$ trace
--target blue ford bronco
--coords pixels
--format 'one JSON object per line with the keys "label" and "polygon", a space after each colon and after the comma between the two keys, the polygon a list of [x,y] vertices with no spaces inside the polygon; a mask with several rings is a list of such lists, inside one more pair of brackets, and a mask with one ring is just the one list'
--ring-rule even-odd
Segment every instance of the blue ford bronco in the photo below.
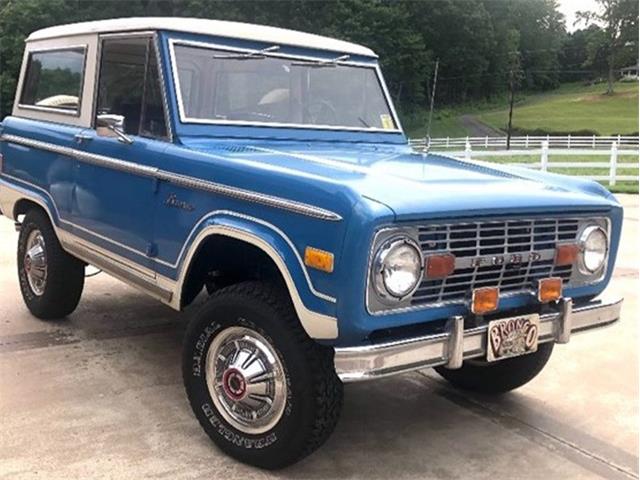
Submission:
{"label": "blue ford bronco", "polygon": [[559,175],[464,160],[410,149],[372,50],[356,44],[278,28],[199,19],[171,18],[128,18],[57,26],[33,32],[27,39],[13,112],[0,125],[0,211],[18,227],[18,277],[24,301],[34,316],[48,321],[71,315],[81,298],[87,264],[94,266],[181,311],[200,294],[207,295],[186,330],[182,370],[186,392],[195,415],[207,434],[223,451],[244,462],[265,468],[281,468],[303,458],[325,442],[337,423],[345,384],[431,367],[457,388],[496,394],[524,385],[543,369],[556,343],[567,343],[574,333],[614,323],[619,317],[622,299],[605,300],[598,297],[611,278],[621,232],[622,209],[612,195],[597,183]]}

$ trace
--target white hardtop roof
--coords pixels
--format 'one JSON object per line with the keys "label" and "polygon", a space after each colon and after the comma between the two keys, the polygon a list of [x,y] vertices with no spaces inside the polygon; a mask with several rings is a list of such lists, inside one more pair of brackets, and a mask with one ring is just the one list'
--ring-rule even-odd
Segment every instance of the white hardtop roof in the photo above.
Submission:
{"label": "white hardtop roof", "polygon": [[368,48],[360,45],[327,37],[274,27],[236,22],[195,18],[177,17],[130,17],[60,25],[35,31],[27,38],[27,42],[59,37],[88,34],[114,33],[131,31],[166,30],[211,35],[269,43],[279,45],[288,45],[372,57],[376,57],[375,53]]}

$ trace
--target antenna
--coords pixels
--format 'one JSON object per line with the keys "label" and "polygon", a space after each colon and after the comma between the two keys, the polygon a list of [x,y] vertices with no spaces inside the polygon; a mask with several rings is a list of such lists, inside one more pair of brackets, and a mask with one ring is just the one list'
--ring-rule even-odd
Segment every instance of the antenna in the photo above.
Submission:
{"label": "antenna", "polygon": [[430,141],[430,134],[431,130],[432,118],[434,106],[435,95],[436,91],[438,74],[439,62],[439,58],[436,59],[434,74],[434,78],[430,102],[430,108],[428,122],[426,137],[427,144],[425,148],[428,148]]}

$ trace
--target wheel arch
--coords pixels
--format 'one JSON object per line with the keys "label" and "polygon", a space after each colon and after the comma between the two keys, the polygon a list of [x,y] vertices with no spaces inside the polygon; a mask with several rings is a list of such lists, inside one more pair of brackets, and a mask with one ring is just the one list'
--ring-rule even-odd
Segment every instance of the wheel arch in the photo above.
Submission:
{"label": "wheel arch", "polygon": [[311,338],[322,339],[335,339],[338,335],[337,319],[332,315],[318,312],[317,310],[327,310],[327,302],[333,307],[334,299],[315,291],[300,257],[286,235],[270,224],[244,215],[230,215],[231,212],[225,212],[207,220],[198,230],[188,248],[182,253],[179,265],[177,286],[173,301],[175,307],[180,308],[184,301],[183,296],[187,291],[189,280],[189,274],[197,269],[198,254],[207,243],[217,238],[229,239],[244,245],[251,249],[257,249],[264,258],[268,258],[284,284],[303,328]]}
{"label": "wheel arch", "polygon": [[53,225],[53,219],[50,214],[48,208],[44,205],[30,198],[25,197],[18,200],[14,205],[12,215],[13,213],[13,219],[17,221],[20,216],[26,214],[33,209],[37,209],[43,211],[47,216]]}
{"label": "wheel arch", "polygon": [[34,208],[39,208],[45,212],[54,228],[57,224],[57,213],[52,202],[50,201],[48,192],[44,191],[40,194],[39,187],[32,186],[38,189],[37,191],[19,186],[12,182],[11,183],[0,180],[0,205],[4,214],[16,222],[19,216],[26,214],[29,209]]}

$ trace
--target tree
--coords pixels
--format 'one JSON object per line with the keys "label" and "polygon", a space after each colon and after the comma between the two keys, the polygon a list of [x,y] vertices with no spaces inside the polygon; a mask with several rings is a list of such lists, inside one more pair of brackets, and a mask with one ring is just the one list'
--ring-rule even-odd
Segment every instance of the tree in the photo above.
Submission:
{"label": "tree", "polygon": [[594,22],[603,26],[591,36],[589,44],[589,63],[593,63],[599,54],[606,56],[608,69],[608,81],[607,94],[614,94],[615,69],[621,66],[621,59],[628,58],[630,50],[637,53],[638,41],[638,0],[596,0],[600,6],[600,12],[583,11],[578,13],[579,21],[587,23]]}
{"label": "tree", "polygon": [[102,0],[0,0],[0,119],[11,111],[25,40],[30,32],[53,25],[118,17],[139,16],[186,16],[247,22],[294,29],[348,40],[369,46],[377,53],[390,91],[402,111],[427,108],[436,57],[440,59],[437,98],[438,105],[494,96],[507,90],[513,51],[520,52],[521,67],[524,74],[523,88],[548,89],[557,86],[559,79],[558,55],[565,35],[562,20],[554,0],[337,0],[329,1],[307,0]]}
{"label": "tree", "polygon": [[577,30],[567,35],[563,43],[559,56],[559,61],[563,68],[560,75],[560,82],[572,82],[597,78],[606,76],[607,72],[607,61],[601,51],[591,57],[590,58],[589,45],[594,43],[594,37],[602,34],[601,28],[595,24],[591,24],[587,28]]}

